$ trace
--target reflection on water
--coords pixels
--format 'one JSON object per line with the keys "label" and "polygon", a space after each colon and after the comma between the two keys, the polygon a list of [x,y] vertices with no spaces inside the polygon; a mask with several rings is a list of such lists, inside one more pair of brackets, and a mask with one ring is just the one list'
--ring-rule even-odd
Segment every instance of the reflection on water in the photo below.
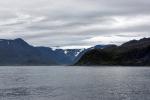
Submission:
{"label": "reflection on water", "polygon": [[127,67],[73,67],[64,67],[60,66],[60,67],[56,66],[50,67],[38,66],[40,67],[0,67],[0,100],[150,100],[150,68],[142,67],[133,67],[135,68]]}

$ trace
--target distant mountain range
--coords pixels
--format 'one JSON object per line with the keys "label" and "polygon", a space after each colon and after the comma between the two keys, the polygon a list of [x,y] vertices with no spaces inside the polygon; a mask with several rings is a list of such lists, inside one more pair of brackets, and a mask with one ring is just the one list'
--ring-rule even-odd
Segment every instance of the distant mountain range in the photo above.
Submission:
{"label": "distant mountain range", "polygon": [[41,49],[37,47],[37,48],[32,46],[28,44],[23,40],[22,39],[8,40],[1,39],[0,42],[0,65],[46,65],[44,64],[49,65],[53,65],[57,63],[52,59],[51,58],[51,57],[44,55],[47,53],[45,52],[40,52],[44,49],[45,51],[48,49],[42,48]]}
{"label": "distant mountain range", "polygon": [[133,40],[125,43],[120,46],[114,45],[97,45],[93,47],[86,49],[54,49],[47,47],[35,47],[30,45],[22,39],[18,38],[13,40],[0,39],[0,66],[11,66],[16,65],[20,66],[31,65],[39,66],[44,65],[82,65],[80,66],[89,65],[87,66],[94,65],[119,65],[142,66],[146,66],[150,65],[150,38],[144,38],[140,40]]}
{"label": "distant mountain range", "polygon": [[103,49],[96,48],[91,50],[89,50],[85,53],[82,56],[75,64],[75,65],[79,65],[84,66],[84,65],[89,66],[98,65],[116,65],[133,66],[150,66],[150,38],[144,38],[140,40],[133,40],[125,43],[120,46],[112,45],[105,46]]}
{"label": "distant mountain range", "polygon": [[36,47],[32,46],[27,43],[22,39],[18,38],[19,39],[12,40],[0,39],[0,63],[1,67],[3,65],[72,65],[79,54],[81,51],[82,53],[82,49],[59,49],[53,50],[52,48],[44,47]]}
{"label": "distant mountain range", "polygon": [[58,49],[54,50],[48,53],[51,54],[53,54],[49,56],[57,62],[57,64],[62,65],[71,65],[75,63],[75,59],[77,58],[80,53],[81,52],[85,49]]}

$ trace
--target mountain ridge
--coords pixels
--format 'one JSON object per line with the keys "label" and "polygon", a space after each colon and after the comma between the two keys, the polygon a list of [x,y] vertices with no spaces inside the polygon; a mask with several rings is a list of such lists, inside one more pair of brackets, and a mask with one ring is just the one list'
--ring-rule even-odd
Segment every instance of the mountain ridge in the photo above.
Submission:
{"label": "mountain ridge", "polygon": [[79,65],[81,66],[88,65],[86,66],[99,65],[115,65],[132,66],[149,66],[150,64],[150,38],[142,38],[144,39],[136,40],[132,40],[123,44],[119,46],[115,45],[109,46],[111,47],[106,47],[102,49],[94,49],[87,52],[81,57],[75,65]]}
{"label": "mountain ridge", "polygon": [[[52,48],[40,46],[38,47],[33,46],[29,44],[22,39],[20,38],[18,38],[13,40],[5,39],[0,39],[0,64],[1,66],[12,65],[70,65],[74,63],[74,60],[77,55],[80,51],[80,49],[73,49],[67,50],[59,49],[53,50]],[[66,54],[64,53],[67,52]]]}

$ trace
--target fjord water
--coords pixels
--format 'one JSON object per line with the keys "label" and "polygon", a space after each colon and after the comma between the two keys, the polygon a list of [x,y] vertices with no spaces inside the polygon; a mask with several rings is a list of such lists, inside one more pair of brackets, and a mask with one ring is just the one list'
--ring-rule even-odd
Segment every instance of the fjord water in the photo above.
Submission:
{"label": "fjord water", "polygon": [[46,66],[48,67],[43,66],[33,67],[35,66],[26,67],[28,66],[20,67],[10,67],[4,66],[6,67],[0,67],[0,100],[150,100],[150,68],[146,67],[93,67],[89,67],[65,66]]}

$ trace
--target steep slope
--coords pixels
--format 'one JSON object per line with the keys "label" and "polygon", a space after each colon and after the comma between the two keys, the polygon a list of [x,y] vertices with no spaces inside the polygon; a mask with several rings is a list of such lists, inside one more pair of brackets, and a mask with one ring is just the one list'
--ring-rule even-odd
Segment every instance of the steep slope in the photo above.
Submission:
{"label": "steep slope", "polygon": [[52,65],[56,64],[51,58],[46,55],[42,53],[41,53],[39,49],[28,44],[23,40],[19,38],[20,39],[11,40],[7,40],[1,39],[0,42],[0,65]]}
{"label": "steep slope", "polygon": [[30,45],[23,40],[19,38],[18,39],[12,40],[0,39],[0,65],[71,65],[78,61],[85,52],[92,50],[97,48],[98,49],[106,47],[103,45],[97,45],[97,46],[86,49],[57,49],[53,50],[52,48],[44,47],[35,47]]}
{"label": "steep slope", "polygon": [[116,46],[114,45],[106,47],[103,49],[94,49],[89,51],[84,54],[81,58],[75,65],[123,65],[140,66],[146,66],[150,65],[150,38],[144,38],[140,40],[133,40],[123,44],[120,46]]}
{"label": "steep slope", "polygon": [[96,49],[103,49],[107,47],[107,48],[113,45],[98,45],[85,49],[82,50],[75,59],[74,62],[75,65],[83,55],[88,52]]}
{"label": "steep slope", "polygon": [[55,51],[54,49],[55,55],[54,59],[55,57],[57,61],[57,62],[61,64],[69,65],[74,63],[75,59],[82,50],[83,49],[56,49]]}

